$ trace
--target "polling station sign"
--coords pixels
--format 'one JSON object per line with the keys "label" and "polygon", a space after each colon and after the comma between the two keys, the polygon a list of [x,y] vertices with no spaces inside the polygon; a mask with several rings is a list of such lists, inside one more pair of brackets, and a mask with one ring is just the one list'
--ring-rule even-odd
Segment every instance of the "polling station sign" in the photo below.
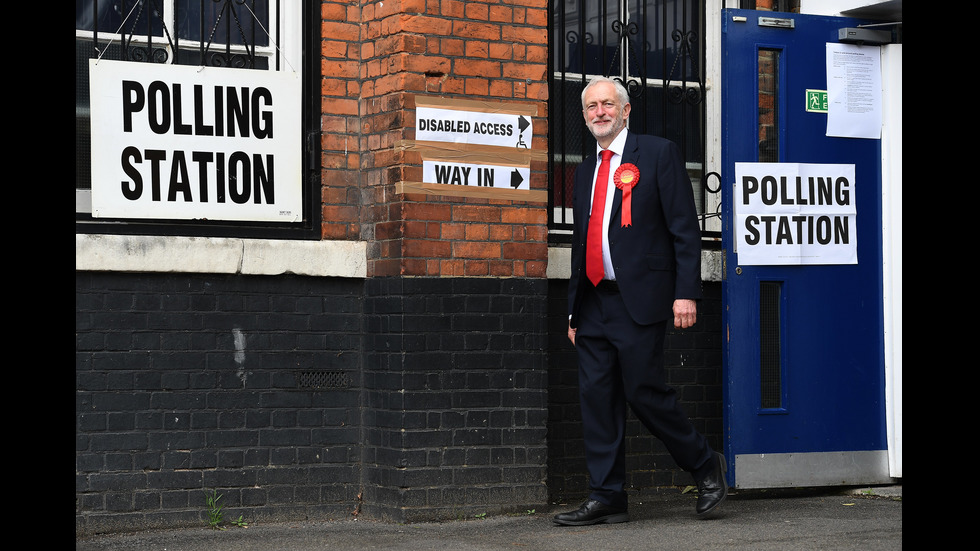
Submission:
{"label": "polling station sign", "polygon": [[769,163],[735,163],[736,180],[733,195],[735,218],[735,245],[739,265],[790,265],[857,264],[857,220],[854,165],[839,164]]}
{"label": "polling station sign", "polygon": [[191,219],[293,222],[302,220],[301,122],[301,82],[299,73],[90,60],[92,146],[92,217],[156,219]]}

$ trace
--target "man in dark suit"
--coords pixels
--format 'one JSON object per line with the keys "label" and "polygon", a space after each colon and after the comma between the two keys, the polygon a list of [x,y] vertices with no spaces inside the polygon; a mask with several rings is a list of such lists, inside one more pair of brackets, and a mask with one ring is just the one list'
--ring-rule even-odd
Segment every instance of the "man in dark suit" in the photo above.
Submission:
{"label": "man in dark suit", "polygon": [[581,409],[591,495],[579,509],[557,515],[553,522],[563,525],[586,525],[628,521],[624,436],[627,403],[647,429],[662,441],[679,467],[691,473],[700,489],[696,509],[699,516],[711,515],[727,496],[725,457],[711,449],[703,435],[697,432],[677,402],[674,390],[665,383],[663,354],[667,323],[672,318],[675,328],[690,328],[696,321],[696,301],[701,298],[700,257],[700,231],[690,182],[676,144],[662,138],[631,133],[626,129],[630,108],[627,92],[620,83],[605,77],[591,81],[581,93],[586,125],[597,140],[598,158],[581,163],[575,175],[573,202],[574,223],[569,290],[569,337],[578,352]]}

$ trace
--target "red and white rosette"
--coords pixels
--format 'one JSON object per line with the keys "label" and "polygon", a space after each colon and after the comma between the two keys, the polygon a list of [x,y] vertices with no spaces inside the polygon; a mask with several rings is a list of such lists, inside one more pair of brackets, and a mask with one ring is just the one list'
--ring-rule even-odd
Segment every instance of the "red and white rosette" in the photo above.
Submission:
{"label": "red and white rosette", "polygon": [[622,227],[626,227],[631,226],[632,222],[631,201],[631,190],[639,182],[640,173],[637,167],[631,163],[627,163],[619,166],[615,173],[613,178],[615,186],[623,191],[622,214],[621,219]]}

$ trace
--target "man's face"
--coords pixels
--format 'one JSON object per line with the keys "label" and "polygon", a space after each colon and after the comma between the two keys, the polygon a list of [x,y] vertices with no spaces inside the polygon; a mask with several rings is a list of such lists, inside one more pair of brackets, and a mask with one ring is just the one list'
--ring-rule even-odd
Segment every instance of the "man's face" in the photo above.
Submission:
{"label": "man's face", "polygon": [[625,126],[630,110],[630,104],[621,105],[613,84],[606,82],[601,82],[589,88],[585,95],[584,114],[587,127],[603,147],[607,146]]}

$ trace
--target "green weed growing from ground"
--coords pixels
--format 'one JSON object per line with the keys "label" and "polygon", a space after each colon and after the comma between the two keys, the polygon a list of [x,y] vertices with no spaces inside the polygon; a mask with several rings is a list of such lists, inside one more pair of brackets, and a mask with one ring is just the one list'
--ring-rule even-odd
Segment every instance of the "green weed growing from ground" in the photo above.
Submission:
{"label": "green weed growing from ground", "polygon": [[[205,494],[205,500],[207,508],[207,524],[210,528],[218,530],[226,530],[222,525],[225,521],[224,516],[224,509],[223,505],[219,503],[222,495],[217,493],[217,490],[211,490],[209,493],[206,489]],[[248,528],[248,523],[241,514],[237,519],[232,519],[227,522],[233,525],[242,528]]]}
{"label": "green weed growing from ground", "polygon": [[207,507],[207,513],[208,519],[206,524],[213,529],[217,529],[222,530],[221,524],[224,520],[223,505],[219,504],[222,495],[218,494],[216,490],[212,490],[210,494],[205,490],[205,499]]}
{"label": "green weed growing from ground", "polygon": [[[218,530],[226,530],[222,525],[225,522],[224,517],[224,509],[223,505],[219,503],[222,495],[218,494],[216,490],[209,491],[205,491],[205,500],[207,508],[207,524],[210,528]],[[248,523],[241,514],[237,519],[232,519],[227,522],[233,525],[242,528],[248,528]]]}

